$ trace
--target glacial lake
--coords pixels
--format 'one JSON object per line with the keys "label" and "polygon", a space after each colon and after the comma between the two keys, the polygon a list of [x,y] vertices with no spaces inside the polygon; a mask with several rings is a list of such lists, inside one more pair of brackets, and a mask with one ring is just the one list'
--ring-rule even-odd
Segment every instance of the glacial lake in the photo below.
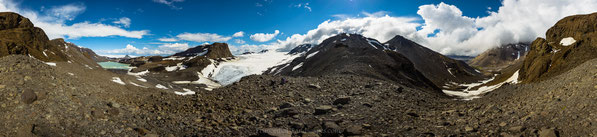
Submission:
{"label": "glacial lake", "polygon": [[102,68],[109,69],[128,69],[130,68],[129,64],[125,64],[116,62],[98,62],[98,63]]}

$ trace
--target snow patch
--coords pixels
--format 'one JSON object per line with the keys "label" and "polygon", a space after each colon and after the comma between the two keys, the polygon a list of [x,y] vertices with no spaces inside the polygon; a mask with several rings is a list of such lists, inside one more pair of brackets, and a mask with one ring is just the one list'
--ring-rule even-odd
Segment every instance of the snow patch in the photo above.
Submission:
{"label": "snow patch", "polygon": [[572,37],[566,37],[568,38],[563,38],[560,42],[561,45],[564,46],[568,46],[573,44],[577,41]]}
{"label": "snow patch", "polygon": [[161,89],[168,89],[168,88],[160,84],[158,84],[154,87]]}
{"label": "snow patch", "polygon": [[125,83],[118,77],[113,77],[112,80],[114,82],[122,85],[126,85],[126,83]]}
{"label": "snow patch", "polygon": [[317,52],[314,52],[310,54],[307,55],[306,59],[308,59],[313,56],[317,54],[319,51],[315,51]]}
{"label": "snow patch", "polygon": [[131,84],[135,86],[145,88],[149,88],[132,82],[128,82]]}
{"label": "snow patch", "polygon": [[54,66],[55,68],[56,64],[57,63],[50,62],[46,62],[44,63],[50,66]]}
{"label": "snow patch", "polygon": [[194,91],[184,88],[182,89],[186,92],[179,92],[175,91],[175,94],[184,96],[187,95],[193,95],[196,93]]}
{"label": "snow patch", "polygon": [[210,79],[204,76],[203,75],[202,73],[198,72],[197,73],[199,79],[195,81],[173,81],[174,84],[203,84],[207,86],[207,87],[203,89],[210,91],[216,88],[221,87],[221,84],[217,83]]}
{"label": "snow patch", "polygon": [[293,67],[292,71],[294,71],[299,68],[302,67],[303,63],[301,63],[299,64],[294,67]]}
{"label": "snow patch", "polygon": [[173,56],[171,57],[165,58],[162,60],[183,60],[186,58],[184,57],[179,57]]}
{"label": "snow patch", "polygon": [[135,73],[131,72],[130,73],[130,69],[129,72],[127,72],[128,75],[137,76],[143,76],[147,74],[148,73],[150,72],[147,70]]}
{"label": "snow patch", "polygon": [[166,69],[165,70],[169,72],[173,71],[178,70],[178,66],[169,66],[164,68]]}

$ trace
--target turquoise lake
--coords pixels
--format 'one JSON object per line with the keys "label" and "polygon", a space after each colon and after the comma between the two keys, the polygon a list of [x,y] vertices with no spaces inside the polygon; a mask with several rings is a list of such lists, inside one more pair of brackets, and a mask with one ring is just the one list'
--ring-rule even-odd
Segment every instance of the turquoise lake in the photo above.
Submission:
{"label": "turquoise lake", "polygon": [[108,69],[128,69],[131,67],[127,64],[126,64],[115,62],[101,62],[97,63],[103,68]]}

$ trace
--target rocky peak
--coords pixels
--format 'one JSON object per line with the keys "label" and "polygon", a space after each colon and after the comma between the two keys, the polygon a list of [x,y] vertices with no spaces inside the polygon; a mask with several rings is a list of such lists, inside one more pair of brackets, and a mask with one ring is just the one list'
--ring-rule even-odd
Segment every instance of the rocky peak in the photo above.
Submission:
{"label": "rocky peak", "polygon": [[33,28],[34,26],[32,22],[29,19],[22,16],[16,13],[10,12],[4,12],[0,13],[0,30],[14,29],[17,28]]}
{"label": "rocky peak", "polygon": [[213,59],[224,58],[233,57],[232,53],[231,53],[227,44],[225,43],[214,43],[212,44],[205,45],[201,45],[191,48],[190,48],[185,51],[174,54],[173,56],[187,57],[196,56],[204,56],[208,58]]}
{"label": "rocky peak", "polygon": [[597,57],[597,29],[597,13],[593,13],[593,14],[569,16],[559,21],[546,32],[546,39],[542,38],[538,38],[531,44],[529,52],[520,71],[519,79],[526,83],[534,82],[544,80],[547,78],[559,75],[589,60]]}
{"label": "rocky peak", "polygon": [[56,46],[52,45],[50,41],[44,31],[40,28],[35,27],[28,19],[15,13],[9,12],[0,13],[0,57],[1,57],[13,54],[18,54],[25,55],[39,59],[43,61],[66,61],[66,55],[59,50]]}

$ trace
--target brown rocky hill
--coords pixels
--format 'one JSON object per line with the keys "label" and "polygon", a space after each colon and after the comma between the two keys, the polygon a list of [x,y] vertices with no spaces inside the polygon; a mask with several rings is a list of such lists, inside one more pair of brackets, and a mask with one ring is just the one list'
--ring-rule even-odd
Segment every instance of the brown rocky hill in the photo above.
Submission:
{"label": "brown rocky hill", "polygon": [[397,52],[403,55],[411,61],[414,65],[416,69],[420,71],[424,75],[438,86],[440,87],[445,85],[447,83],[471,83],[476,82],[483,79],[485,77],[474,68],[462,61],[450,58],[418,44],[399,35],[397,35],[392,39],[383,44],[389,47],[389,51],[390,50]]}
{"label": "brown rocky hill", "polygon": [[516,44],[509,44],[494,48],[488,50],[480,54],[473,59],[468,62],[471,66],[474,66],[480,68],[484,70],[496,71],[507,67],[513,64],[517,60],[523,60],[528,52],[530,44],[522,43]]}
{"label": "brown rocky hill", "polygon": [[52,45],[52,44],[45,33],[41,28],[36,27],[32,24],[30,20],[18,14],[10,12],[4,12],[0,14],[0,57],[6,56],[12,54],[18,54],[30,56],[47,62],[63,61],[67,61],[67,56],[59,51],[57,47]]}
{"label": "brown rocky hill", "polygon": [[411,86],[434,90],[440,89],[436,86],[419,71],[418,71],[410,60],[401,54],[394,51],[389,50],[374,39],[367,38],[361,35],[353,34],[340,34],[325,40],[319,45],[312,48],[302,56],[295,59],[291,62],[270,68],[263,74],[269,74],[291,76],[313,76],[311,77],[345,74],[376,78],[382,80],[389,80]]}
{"label": "brown rocky hill", "polygon": [[212,44],[202,45],[187,49],[188,50],[178,53],[174,54],[173,56],[187,57],[201,55],[199,56],[204,56],[208,58],[213,59],[224,58],[233,57],[233,56],[229,49],[228,44],[224,43],[214,43]]}
{"label": "brown rocky hill", "polygon": [[547,31],[546,38],[538,38],[532,43],[530,52],[528,54],[520,71],[520,79],[525,83],[540,81],[563,73],[573,68],[586,61],[597,57],[597,13],[592,13],[594,14],[569,16],[559,21]]}

